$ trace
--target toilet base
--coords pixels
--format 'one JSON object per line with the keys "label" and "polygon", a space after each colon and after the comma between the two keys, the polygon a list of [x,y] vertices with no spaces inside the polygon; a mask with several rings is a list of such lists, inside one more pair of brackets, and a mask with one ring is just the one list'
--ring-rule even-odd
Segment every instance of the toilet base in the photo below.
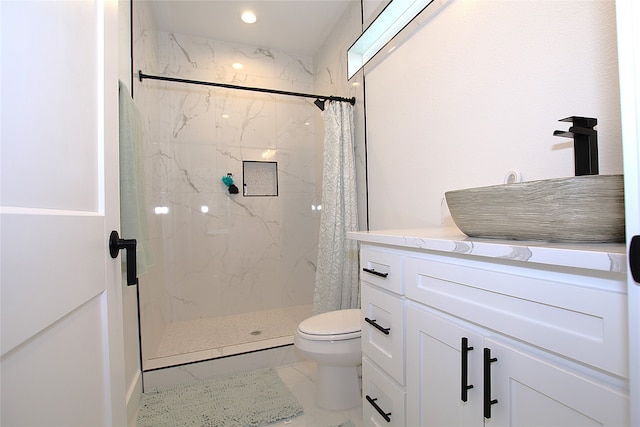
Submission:
{"label": "toilet base", "polygon": [[361,404],[361,392],[360,381],[358,374],[357,366],[352,366],[346,367],[340,366],[318,365],[316,389],[316,402],[319,407],[330,410],[346,410],[357,406]]}

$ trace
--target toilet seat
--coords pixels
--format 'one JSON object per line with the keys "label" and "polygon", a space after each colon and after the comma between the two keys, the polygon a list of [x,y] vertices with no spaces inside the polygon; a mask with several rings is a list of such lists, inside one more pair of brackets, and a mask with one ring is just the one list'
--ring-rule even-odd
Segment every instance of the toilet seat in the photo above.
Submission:
{"label": "toilet seat", "polygon": [[317,341],[344,340],[358,338],[361,336],[361,322],[360,317],[361,313],[361,309],[349,309],[345,310],[340,310],[324,313],[308,318],[299,324],[297,332],[301,338]]}

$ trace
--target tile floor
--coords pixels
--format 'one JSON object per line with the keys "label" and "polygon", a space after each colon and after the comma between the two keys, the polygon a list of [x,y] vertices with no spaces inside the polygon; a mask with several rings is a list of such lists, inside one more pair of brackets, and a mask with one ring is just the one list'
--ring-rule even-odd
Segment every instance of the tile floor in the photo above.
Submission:
{"label": "tile floor", "polygon": [[315,363],[306,361],[275,368],[279,375],[298,400],[304,409],[304,415],[294,419],[275,424],[273,426],[302,427],[329,427],[338,426],[350,420],[355,427],[362,427],[363,423],[362,406],[343,411],[330,411],[322,409],[316,406],[315,401],[315,389],[316,367]]}
{"label": "tile floor", "polygon": [[165,385],[181,384],[197,381],[203,378],[265,367],[273,367],[304,408],[304,415],[291,420],[284,421],[272,425],[279,427],[336,427],[350,420],[357,427],[363,427],[362,406],[343,411],[330,411],[319,408],[315,403],[315,382],[317,375],[316,363],[301,359],[294,346],[289,345],[284,347],[235,356],[231,357],[152,371],[144,373],[146,390]]}

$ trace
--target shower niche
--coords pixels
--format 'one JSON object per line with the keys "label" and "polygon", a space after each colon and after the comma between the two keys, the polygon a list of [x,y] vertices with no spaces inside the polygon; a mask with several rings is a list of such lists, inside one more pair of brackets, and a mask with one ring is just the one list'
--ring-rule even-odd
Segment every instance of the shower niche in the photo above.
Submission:
{"label": "shower niche", "polygon": [[243,194],[245,197],[260,196],[278,196],[278,171],[277,162],[269,161],[243,161]]}

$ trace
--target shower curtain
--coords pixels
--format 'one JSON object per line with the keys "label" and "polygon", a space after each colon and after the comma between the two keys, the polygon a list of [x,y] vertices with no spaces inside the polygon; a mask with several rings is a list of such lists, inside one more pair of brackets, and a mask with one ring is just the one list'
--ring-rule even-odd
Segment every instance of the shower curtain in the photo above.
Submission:
{"label": "shower curtain", "polygon": [[313,310],[314,314],[341,309],[358,308],[360,304],[358,277],[358,241],[347,239],[346,231],[358,231],[355,163],[353,133],[353,106],[344,102],[330,102],[324,114],[325,136],[324,142],[322,204],[318,257],[314,293]]}

